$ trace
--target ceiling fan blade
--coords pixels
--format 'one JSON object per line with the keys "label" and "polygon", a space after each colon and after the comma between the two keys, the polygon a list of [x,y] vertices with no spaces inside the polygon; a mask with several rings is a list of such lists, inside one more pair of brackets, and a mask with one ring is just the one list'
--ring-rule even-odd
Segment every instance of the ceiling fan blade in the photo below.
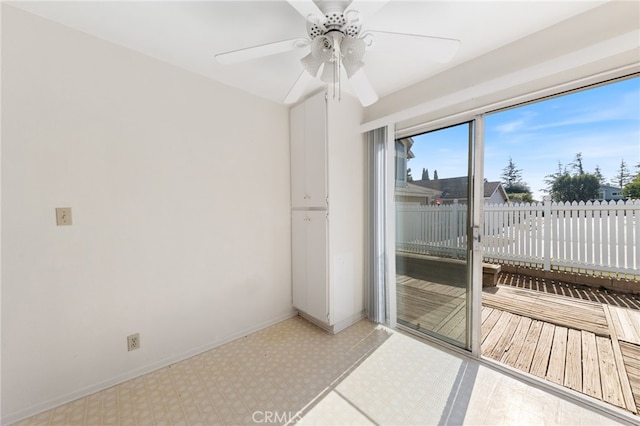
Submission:
{"label": "ceiling fan blade", "polygon": [[304,91],[314,78],[314,77],[305,70],[300,74],[300,75],[292,87],[284,100],[284,103],[287,104],[295,103],[301,96]]}
{"label": "ceiling fan blade", "polygon": [[325,14],[321,11],[317,5],[311,0],[288,0],[288,3],[300,14],[306,19],[311,22],[315,24],[324,24],[326,20]]}
{"label": "ceiling fan blade", "polygon": [[356,95],[364,107],[368,106],[374,103],[379,99],[369,80],[365,73],[363,68],[360,68],[349,77],[349,81]]}
{"label": "ceiling fan blade", "polygon": [[374,15],[384,6],[390,1],[388,0],[379,0],[375,1],[367,0],[353,0],[346,9],[346,11],[352,10],[356,10],[366,19]]}
{"label": "ceiling fan blade", "polygon": [[409,54],[414,55],[423,55],[434,61],[444,63],[449,62],[453,57],[457,51],[460,45],[460,41],[456,39],[445,38],[414,34],[386,32],[382,31],[368,31],[365,33],[374,35],[374,41],[371,48],[389,55],[405,55]]}
{"label": "ceiling fan blade", "polygon": [[306,38],[295,38],[276,42],[274,42],[242,49],[216,54],[215,57],[218,62],[224,64],[231,64],[272,55],[289,51],[303,47],[308,46],[309,42]]}

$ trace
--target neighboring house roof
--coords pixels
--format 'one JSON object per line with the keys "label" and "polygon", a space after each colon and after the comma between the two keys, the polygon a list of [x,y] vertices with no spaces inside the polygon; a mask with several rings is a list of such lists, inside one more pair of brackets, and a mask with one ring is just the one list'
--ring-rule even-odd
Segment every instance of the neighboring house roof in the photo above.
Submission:
{"label": "neighboring house roof", "polygon": [[467,177],[457,177],[455,178],[448,178],[433,180],[414,180],[413,183],[417,185],[435,190],[439,192],[439,197],[443,199],[467,199]]}
{"label": "neighboring house roof", "polygon": [[509,196],[501,182],[484,182],[484,194],[485,199],[490,199],[497,191],[501,197],[505,202],[509,201]]}
{"label": "neighboring house roof", "polygon": [[[423,187],[433,189],[440,192],[440,198],[447,200],[453,199],[464,200],[468,199],[467,192],[467,187],[468,177],[455,177],[453,178],[446,178],[434,180],[414,180],[412,183]],[[505,202],[508,201],[508,197],[501,182],[484,182],[484,188],[483,195],[486,199],[491,198],[496,191],[498,191]]]}
{"label": "neighboring house roof", "polygon": [[406,148],[407,152],[407,159],[411,159],[416,157],[415,156],[411,149],[414,143],[413,139],[410,137],[406,138],[402,138],[397,140],[399,142],[404,144]]}
{"label": "neighboring house roof", "polygon": [[425,187],[417,185],[409,181],[405,187],[396,187],[395,192],[396,195],[414,197],[437,197],[440,195],[440,191]]}
{"label": "neighboring house roof", "polygon": [[482,195],[486,198],[491,197],[498,188],[502,186],[500,182],[485,182],[484,187],[484,195]]}
{"label": "neighboring house roof", "polygon": [[609,185],[600,185],[599,189],[600,191],[605,190],[614,190],[621,191],[621,188]]}

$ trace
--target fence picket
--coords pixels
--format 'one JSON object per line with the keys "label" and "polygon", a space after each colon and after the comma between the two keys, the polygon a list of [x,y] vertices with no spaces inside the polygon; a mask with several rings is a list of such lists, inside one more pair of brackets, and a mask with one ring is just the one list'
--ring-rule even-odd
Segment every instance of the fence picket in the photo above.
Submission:
{"label": "fence picket", "polygon": [[[640,200],[621,202],[556,203],[546,200],[542,203],[504,204],[488,204],[484,206],[484,217],[482,243],[485,260],[517,265],[527,265],[548,270],[555,269],[570,270],[606,275],[617,274],[629,278],[640,279]],[[457,203],[437,206],[398,205],[396,233],[399,249],[424,254],[453,257],[465,257],[467,248],[466,229],[467,205]]]}

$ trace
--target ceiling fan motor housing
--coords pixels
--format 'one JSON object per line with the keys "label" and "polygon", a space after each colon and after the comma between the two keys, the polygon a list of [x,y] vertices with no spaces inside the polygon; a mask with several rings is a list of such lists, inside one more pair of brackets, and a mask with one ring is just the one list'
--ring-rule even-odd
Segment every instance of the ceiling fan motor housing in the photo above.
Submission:
{"label": "ceiling fan motor housing", "polygon": [[316,2],[319,8],[324,15],[325,23],[320,23],[308,22],[307,27],[309,37],[312,41],[315,37],[321,36],[333,31],[338,31],[346,36],[354,38],[358,37],[361,29],[361,21],[358,16],[357,12],[354,11],[355,20],[349,17],[352,11],[345,13],[345,9],[350,5],[351,1],[336,1],[322,0]]}

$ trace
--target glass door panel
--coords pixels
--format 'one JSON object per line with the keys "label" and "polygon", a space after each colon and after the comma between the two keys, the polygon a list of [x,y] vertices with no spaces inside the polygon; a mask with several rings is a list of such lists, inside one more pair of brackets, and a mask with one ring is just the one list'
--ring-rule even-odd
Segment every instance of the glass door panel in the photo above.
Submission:
{"label": "glass door panel", "polygon": [[469,169],[473,142],[473,122],[450,127],[396,140],[395,144],[396,158],[395,198],[396,212],[396,285],[397,323],[470,350],[470,315],[471,287],[468,240],[471,185]]}

